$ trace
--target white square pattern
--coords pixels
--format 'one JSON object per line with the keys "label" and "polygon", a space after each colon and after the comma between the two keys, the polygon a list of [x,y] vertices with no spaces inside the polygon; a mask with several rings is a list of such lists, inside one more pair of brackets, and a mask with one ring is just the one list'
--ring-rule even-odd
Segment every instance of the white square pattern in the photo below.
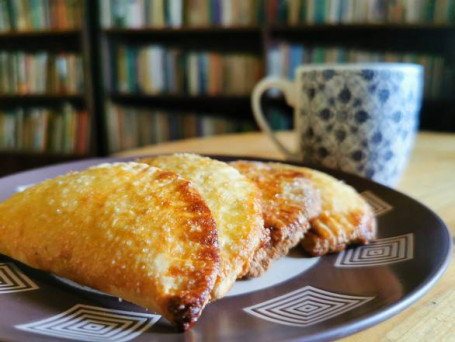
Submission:
{"label": "white square pattern", "polygon": [[85,341],[101,342],[108,341],[128,341],[134,339],[153,325],[160,319],[161,315],[140,313],[109,309],[79,304],[62,313],[43,320],[25,324],[17,325],[17,329],[33,333],[63,338]]}
{"label": "white square pattern", "polygon": [[378,197],[370,191],[365,191],[360,194],[367,202],[371,207],[372,208],[375,215],[375,216],[379,216],[384,214],[388,212],[393,209],[393,207]]}
{"label": "white square pattern", "polygon": [[21,271],[15,264],[11,263],[0,263],[0,294],[20,292],[27,291],[35,290],[39,288],[36,284]]}
{"label": "white square pattern", "polygon": [[375,240],[368,245],[346,250],[339,254],[336,261],[335,266],[348,268],[357,267],[366,267],[386,265],[405,261],[413,259],[414,241],[414,237],[412,233],[403,235]]}
{"label": "white square pattern", "polygon": [[305,327],[321,322],[340,315],[357,307],[373,299],[373,297],[365,297],[346,295],[330,292],[310,286],[306,286],[303,288],[244,309],[248,313],[259,318],[275,323],[286,325]]}

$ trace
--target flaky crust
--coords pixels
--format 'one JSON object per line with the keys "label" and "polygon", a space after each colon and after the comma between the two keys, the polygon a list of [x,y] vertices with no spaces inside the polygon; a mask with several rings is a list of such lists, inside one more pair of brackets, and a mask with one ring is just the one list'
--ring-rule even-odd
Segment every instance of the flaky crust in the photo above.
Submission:
{"label": "flaky crust", "polygon": [[68,174],[36,185],[14,196],[0,204],[0,252],[33,267],[63,276],[77,282],[120,297],[155,311],[176,324],[180,330],[186,330],[194,324],[208,301],[218,273],[219,254],[216,225],[209,209],[197,191],[190,183],[171,172],[136,163],[102,164],[81,172]]}
{"label": "flaky crust", "polygon": [[301,172],[313,183],[316,188],[320,190],[322,210],[320,215],[310,220],[311,228],[305,235],[301,245],[310,255],[319,256],[329,253],[339,252],[345,249],[347,245],[356,243],[365,244],[376,238],[376,222],[374,214],[367,202],[350,186],[322,172],[302,167],[286,165],[287,168]]}
{"label": "flaky crust", "polygon": [[310,226],[309,219],[317,216],[320,212],[320,199],[318,190],[314,188],[303,173],[285,168],[279,164],[245,161],[237,161],[229,163],[255,183],[261,191],[264,224],[270,234],[270,242],[258,249],[253,258],[247,277],[258,277],[271,267],[272,262],[288,254],[289,250],[298,244]]}
{"label": "flaky crust", "polygon": [[219,276],[212,295],[213,299],[221,298],[229,291],[236,279],[243,276],[248,268],[253,255],[264,239],[265,233],[262,217],[260,193],[256,187],[246,177],[242,175],[234,168],[223,162],[193,154],[174,154],[139,160],[143,162],[164,169],[176,172],[184,178],[188,179],[195,185],[212,212],[217,224],[221,261]]}

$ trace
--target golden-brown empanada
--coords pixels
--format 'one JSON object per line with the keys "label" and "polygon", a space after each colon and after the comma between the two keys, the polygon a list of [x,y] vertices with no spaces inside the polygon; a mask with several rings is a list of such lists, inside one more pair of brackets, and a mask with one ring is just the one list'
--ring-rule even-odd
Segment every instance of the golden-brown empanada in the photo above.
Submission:
{"label": "golden-brown empanada", "polygon": [[270,243],[257,250],[246,277],[258,277],[269,269],[273,261],[287,255],[290,249],[298,244],[310,226],[309,219],[316,217],[320,212],[320,200],[319,191],[315,189],[305,175],[295,170],[290,170],[279,164],[275,164],[240,160],[230,163],[257,185],[262,194],[262,201],[264,224],[270,235]]}
{"label": "golden-brown empanada", "polygon": [[200,195],[190,182],[169,171],[163,171],[145,164],[133,163],[101,164],[81,172],[72,173],[45,181],[13,196],[0,204],[0,252],[33,267],[54,273],[91,287],[120,297],[155,311],[177,325],[179,329],[185,330],[194,324],[208,301],[218,274],[219,258],[216,225],[209,209]]}
{"label": "golden-brown empanada", "polygon": [[320,191],[321,199],[321,214],[310,220],[311,226],[310,230],[306,233],[302,241],[302,245],[307,252],[313,255],[318,256],[344,250],[347,245],[359,243],[366,244],[371,240],[376,239],[376,222],[374,214],[367,202],[350,186],[325,173],[307,168],[288,165],[284,167],[303,173],[314,185]]}
{"label": "golden-brown empanada", "polygon": [[221,260],[219,278],[213,292],[213,300],[225,295],[232,286],[237,278],[242,277],[248,269],[253,255],[263,242],[265,235],[262,217],[260,193],[256,186],[234,168],[223,162],[193,154],[174,154],[139,160],[157,167],[175,172],[192,182],[196,187],[211,210],[217,224]]}

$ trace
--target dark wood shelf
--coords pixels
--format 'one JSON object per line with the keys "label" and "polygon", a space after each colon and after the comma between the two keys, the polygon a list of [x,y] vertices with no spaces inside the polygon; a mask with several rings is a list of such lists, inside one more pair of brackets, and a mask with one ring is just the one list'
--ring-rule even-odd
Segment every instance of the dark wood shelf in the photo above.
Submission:
{"label": "dark wood shelf", "polygon": [[8,151],[0,150],[0,158],[2,161],[2,165],[0,169],[0,177],[14,173],[44,166],[86,158],[88,157],[88,155],[60,154],[46,152],[40,153],[41,152],[21,151]]}
{"label": "dark wood shelf", "polygon": [[143,28],[139,29],[119,28],[106,29],[102,31],[111,43],[118,43],[132,45],[141,45],[149,43],[157,43],[189,49],[200,50],[235,51],[258,54],[262,54],[262,29],[259,27],[217,27],[193,27],[171,28]]}
{"label": "dark wood shelf", "polygon": [[80,159],[89,157],[89,155],[83,155],[72,153],[60,153],[44,151],[43,152],[39,151],[17,150],[4,150],[0,149],[0,155],[6,157],[10,155],[13,156],[17,156],[18,158],[39,157],[44,157],[50,159],[54,159],[58,160],[63,159]]}
{"label": "dark wood shelf", "polygon": [[258,34],[261,32],[262,28],[258,26],[240,26],[232,27],[215,26],[211,27],[181,27],[175,28],[171,27],[157,28],[152,27],[134,28],[109,28],[101,30],[105,33],[109,35],[125,35],[158,34],[172,35],[191,34],[201,34],[214,35],[221,34],[219,35],[230,34]]}
{"label": "dark wood shelf", "polygon": [[389,29],[405,31],[412,33],[419,31],[430,31],[434,32],[449,31],[455,31],[455,24],[427,24],[425,23],[415,24],[380,23],[346,23],[348,24],[338,23],[330,24],[326,24],[301,24],[295,25],[273,24],[269,25],[269,30],[277,32],[278,31],[318,31],[325,30],[329,31],[342,29],[340,30],[352,31],[367,30],[371,31],[376,30]]}
{"label": "dark wood shelf", "polygon": [[0,107],[8,107],[20,105],[21,106],[56,106],[60,105],[65,102],[68,102],[79,108],[84,106],[85,102],[84,95],[70,95],[48,94],[36,94],[18,95],[14,95],[0,94]]}
{"label": "dark wood shelf", "polygon": [[302,25],[294,26],[272,25],[269,29],[270,38],[274,39],[305,43],[316,46],[342,46],[348,48],[356,48],[374,51],[388,51],[422,53],[440,53],[445,54],[451,52],[454,44],[455,25],[406,24],[344,24],[322,25],[316,24],[314,25]]}
{"label": "dark wood shelf", "polygon": [[0,33],[0,45],[2,50],[18,50],[35,51],[39,50],[62,51],[70,51],[72,52],[81,50],[81,30],[45,30],[41,31],[18,31],[4,32]]}
{"label": "dark wood shelf", "polygon": [[22,31],[6,31],[0,32],[0,39],[21,38],[31,38],[35,39],[38,37],[45,37],[50,38],[61,37],[70,39],[77,37],[81,33],[81,29],[61,30],[44,30]]}
{"label": "dark wood shelf", "polygon": [[455,99],[450,100],[440,99],[442,100],[434,99],[425,99],[422,105],[420,117],[420,127],[426,130],[442,131],[449,132],[455,132]]}
{"label": "dark wood shelf", "polygon": [[108,95],[112,101],[119,104],[160,109],[162,108],[171,110],[191,112],[196,111],[203,113],[210,113],[229,114],[244,117],[251,116],[250,96],[213,96],[203,95],[199,96],[181,95],[156,95],[134,94],[125,94],[112,92]]}

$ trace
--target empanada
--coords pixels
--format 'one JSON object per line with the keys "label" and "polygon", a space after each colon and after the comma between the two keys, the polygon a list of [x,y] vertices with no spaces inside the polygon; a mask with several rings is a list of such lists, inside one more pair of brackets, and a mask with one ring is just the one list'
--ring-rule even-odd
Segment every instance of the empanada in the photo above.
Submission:
{"label": "empanada", "polygon": [[319,191],[315,189],[305,175],[298,171],[286,169],[280,164],[246,161],[241,160],[229,163],[256,184],[261,191],[264,223],[270,234],[270,243],[258,250],[253,259],[246,277],[256,277],[268,270],[273,261],[287,255],[290,249],[298,244],[310,226],[309,220],[319,215],[321,209]]}
{"label": "empanada", "polygon": [[193,154],[175,154],[143,159],[139,161],[164,169],[173,171],[194,183],[196,187],[211,210],[217,224],[221,260],[219,277],[213,293],[213,299],[219,298],[225,295],[232,286],[237,278],[244,276],[249,267],[253,254],[263,244],[266,237],[262,217],[260,193],[256,186],[234,168],[223,162]]}
{"label": "empanada", "polygon": [[297,171],[303,173],[314,185],[320,191],[322,208],[320,215],[310,220],[311,228],[305,235],[302,241],[302,245],[305,250],[312,255],[318,256],[344,250],[347,245],[359,243],[364,244],[376,238],[376,222],[374,214],[367,202],[350,186],[325,173],[307,168],[276,163],[276,165],[284,165],[287,169]]}
{"label": "empanada", "polygon": [[133,163],[105,164],[45,181],[13,196],[0,204],[0,252],[33,267],[54,273],[82,284],[120,297],[155,311],[177,325],[179,329],[185,330],[194,324],[208,301],[218,274],[219,254],[216,225],[209,208],[193,185],[172,172],[160,170],[145,164]]}

